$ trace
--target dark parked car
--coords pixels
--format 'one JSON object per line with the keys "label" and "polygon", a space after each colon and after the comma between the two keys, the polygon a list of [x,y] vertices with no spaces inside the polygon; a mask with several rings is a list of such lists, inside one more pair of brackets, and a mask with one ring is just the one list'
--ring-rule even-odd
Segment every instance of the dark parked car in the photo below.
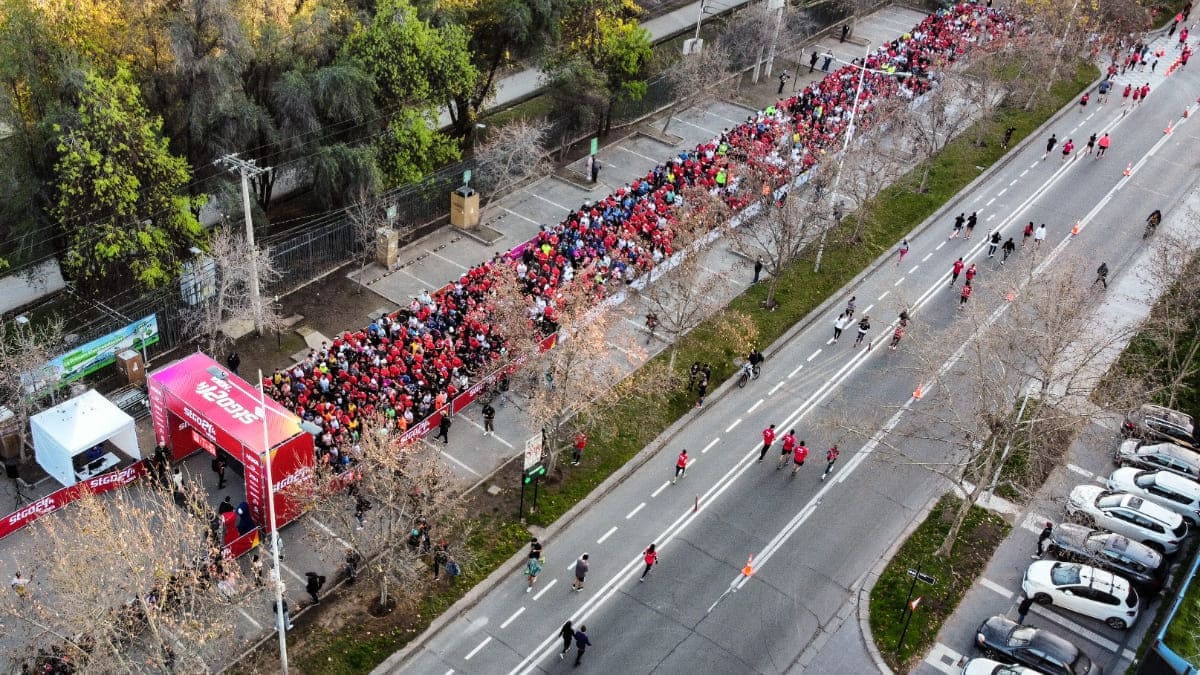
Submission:
{"label": "dark parked car", "polygon": [[983,622],[977,632],[977,644],[983,653],[990,658],[1019,663],[1051,675],[1101,675],[1102,669],[1072,643],[1047,631],[1030,626],[1019,624],[1003,615],[996,615]]}
{"label": "dark parked car", "polygon": [[1160,406],[1150,404],[1146,404],[1127,415],[1122,426],[1122,433],[1127,437],[1134,437],[1149,441],[1157,441],[1175,443],[1188,448],[1197,448],[1197,443],[1194,434],[1194,426],[1192,417],[1184,413]]}
{"label": "dark parked car", "polygon": [[1086,563],[1115,573],[1142,587],[1156,589],[1161,587],[1166,568],[1162,554],[1141,543],[1131,540],[1126,536],[1073,523],[1061,523],[1053,529],[1049,546],[1050,553],[1061,560]]}

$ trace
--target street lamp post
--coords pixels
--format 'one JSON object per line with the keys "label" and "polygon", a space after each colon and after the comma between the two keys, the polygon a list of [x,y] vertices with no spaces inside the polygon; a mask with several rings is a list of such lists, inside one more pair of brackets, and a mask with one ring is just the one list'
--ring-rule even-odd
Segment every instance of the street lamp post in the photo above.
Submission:
{"label": "street lamp post", "polygon": [[276,624],[279,646],[281,671],[284,675],[288,674],[288,664],[286,630],[289,620],[283,606],[279,543],[276,514],[274,504],[274,487],[272,471],[272,462],[267,417],[269,409],[266,404],[265,387],[261,369],[257,372],[259,376],[259,404],[262,409],[262,422],[267,490],[268,517],[271,534],[271,552],[273,564],[272,579],[274,588],[276,615]]}

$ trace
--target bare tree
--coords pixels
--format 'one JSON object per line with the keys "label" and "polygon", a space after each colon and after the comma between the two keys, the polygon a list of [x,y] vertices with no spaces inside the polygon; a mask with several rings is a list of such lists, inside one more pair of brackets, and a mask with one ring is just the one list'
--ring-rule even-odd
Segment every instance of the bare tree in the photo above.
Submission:
{"label": "bare tree", "polygon": [[[1080,283],[1071,262],[1061,261],[1050,271],[1016,270],[982,283],[949,328],[936,334],[927,329],[914,340],[919,316],[897,352],[888,354],[891,372],[907,373],[923,389],[921,401],[902,405],[914,419],[893,429],[874,420],[864,427],[860,421],[844,420],[837,425],[875,439],[888,461],[923,467],[949,479],[965,497],[938,554],[948,555],[971,506],[996,485],[1013,446],[1020,445],[1029,465],[1044,472],[1058,462],[1075,432],[1104,413],[1087,399],[1103,376],[1110,350],[1124,342],[1124,332],[1096,320],[1092,314],[1091,289]],[[879,402],[875,408],[888,417],[897,412],[898,405]],[[935,308],[926,308],[925,315],[940,311]]]}
{"label": "bare tree", "polygon": [[717,237],[728,227],[730,211],[723,200],[711,196],[703,189],[687,189],[682,194],[683,206],[678,210],[674,229],[674,255],[649,272],[643,282],[640,295],[663,331],[669,350],[668,368],[673,371],[681,337],[724,304],[721,292],[728,280],[725,274],[711,271],[704,266],[704,259]]}
{"label": "bare tree", "polygon": [[[838,194],[829,197],[840,201],[830,208],[840,216],[846,207],[840,203],[843,195],[851,198],[854,215],[854,229],[848,238],[852,243],[861,241],[862,234],[878,206],[875,200],[882,190],[896,182],[911,165],[910,149],[904,145],[903,139],[911,134],[908,129],[911,119],[907,112],[907,101],[897,95],[877,102],[873,108],[862,113],[865,124],[848,148],[842,160]],[[841,217],[834,217],[834,226],[840,222]]]}
{"label": "bare tree", "polygon": [[58,387],[58,375],[49,368],[49,362],[64,350],[64,321],[56,315],[46,320],[35,323],[23,317],[5,324],[3,337],[0,341],[0,400],[13,413],[20,430],[20,457],[23,462],[27,457],[25,442],[28,418],[40,409],[41,397],[47,389],[53,390]]}
{"label": "bare tree", "polygon": [[532,388],[528,412],[534,423],[543,430],[543,450],[548,472],[554,470],[560,451],[568,445],[570,424],[585,425],[619,398],[620,384],[632,367],[645,361],[645,353],[632,339],[627,345],[616,345],[608,342],[612,320],[611,312],[604,308],[596,308],[588,301],[588,291],[582,289],[578,296],[561,305],[559,333],[556,346],[530,361],[529,372],[537,385]]}
{"label": "bare tree", "polygon": [[[0,595],[0,607],[7,629],[21,636],[33,662],[41,650],[65,658],[86,672],[205,672],[234,645],[237,607],[252,596],[234,561],[223,559],[211,533],[220,527],[209,523],[204,506],[194,507],[195,515],[176,506],[172,493],[146,480],[136,486],[99,495],[85,490],[77,502],[34,523],[36,545],[24,551],[20,572],[28,582],[25,592]],[[202,505],[201,496],[194,488],[181,495],[187,504]]]}
{"label": "bare tree", "polygon": [[475,182],[484,202],[480,219],[485,222],[488,209],[498,206],[498,199],[507,195],[522,183],[545,174],[549,167],[546,145],[551,125],[543,118],[529,118],[521,117],[490,131],[488,138],[473,152],[476,163]]}
{"label": "bare tree", "polygon": [[364,287],[363,278],[366,266],[375,259],[378,232],[386,223],[380,203],[372,191],[364,189],[358,192],[354,202],[346,209],[351,222],[354,239],[358,249],[359,270],[358,275],[359,282],[356,286],[356,292],[361,294]]}
{"label": "bare tree", "polygon": [[668,112],[661,131],[665,134],[678,113],[712,97],[716,91],[723,86],[729,73],[730,57],[728,51],[722,43],[716,42],[712,44],[706,44],[701,51],[681,56],[663,72],[671,84],[675,100]]}
{"label": "bare tree", "polygon": [[970,126],[974,110],[970,100],[971,83],[958,73],[951,71],[942,76],[920,106],[910,106],[907,111],[907,119],[902,127],[908,131],[909,139],[922,166],[922,172],[918,192],[926,192],[932,162],[950,142]]}
{"label": "bare tree", "polygon": [[[751,260],[761,259],[769,277],[767,297],[763,301],[764,308],[773,309],[777,306],[776,291],[781,274],[793,262],[803,256],[810,244],[829,226],[821,207],[828,197],[799,189],[784,189],[782,205],[778,203],[773,180],[768,172],[747,165],[739,181],[739,187],[754,195],[760,209],[757,215],[731,231],[732,246],[735,251]],[[816,201],[815,205],[808,203],[809,194]]]}
{"label": "bare tree", "polygon": [[239,228],[224,226],[214,231],[208,254],[213,261],[214,273],[212,294],[185,314],[185,332],[190,335],[205,336],[208,352],[213,355],[222,347],[233,340],[231,334],[237,326],[247,324],[260,326],[263,331],[277,330],[282,327],[282,318],[276,305],[262,293],[256,296],[251,292],[250,280],[256,269],[260,288],[264,288],[280,277],[267,250],[258,248],[249,251]]}
{"label": "bare tree", "polygon": [[[344,466],[326,461],[318,464],[315,478],[300,497],[337,538],[348,543],[352,550],[367,561],[365,571],[378,585],[377,607],[387,611],[415,598],[415,590],[423,589],[428,568],[425,561],[432,561],[434,544],[439,540],[461,542],[464,536],[465,514],[450,473],[434,449],[422,443],[401,447],[398,442],[399,437],[384,420],[364,424],[356,440],[347,439],[339,451],[351,459],[351,465]],[[368,506],[361,521],[356,517],[360,506]],[[460,554],[455,561],[464,562]]]}

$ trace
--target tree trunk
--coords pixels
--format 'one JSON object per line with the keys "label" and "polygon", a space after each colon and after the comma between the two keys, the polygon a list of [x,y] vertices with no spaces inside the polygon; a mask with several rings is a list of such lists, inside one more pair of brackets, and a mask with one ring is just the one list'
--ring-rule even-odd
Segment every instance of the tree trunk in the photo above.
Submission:
{"label": "tree trunk", "polygon": [[945,559],[951,555],[957,536],[981,490],[981,485],[975,485],[971,494],[966,498],[961,501],[953,523],[941,545],[934,554]]}
{"label": "tree trunk", "polygon": [[771,280],[768,286],[768,293],[763,302],[763,306],[770,310],[774,310],[778,303],[775,300],[775,295],[780,276],[778,272],[771,271]]}
{"label": "tree trunk", "polygon": [[918,189],[919,194],[927,192],[928,180],[931,168],[932,161],[931,159],[927,159],[923,168],[921,180]]}

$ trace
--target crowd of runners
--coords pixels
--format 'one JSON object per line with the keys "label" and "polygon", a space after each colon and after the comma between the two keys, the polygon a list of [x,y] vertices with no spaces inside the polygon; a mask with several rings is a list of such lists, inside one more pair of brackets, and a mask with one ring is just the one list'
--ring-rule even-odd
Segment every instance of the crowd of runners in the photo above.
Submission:
{"label": "crowd of runners", "polygon": [[750,164],[770,174],[778,187],[812,166],[826,149],[834,147],[848,127],[861,65],[866,65],[858,113],[860,125],[869,123],[874,100],[891,95],[916,96],[932,86],[927,74],[945,61],[957,59],[975,41],[1010,30],[1013,24],[997,9],[962,2],[929,15],[910,32],[877,48],[862,64],[848,64],[691,151],[684,152],[595,203],[585,203],[556,225],[544,226],[533,240],[471,268],[449,287],[415,297],[409,305],[358,330],[344,332],[294,366],[274,373],[267,385],[269,395],[324,431],[318,438],[318,453],[335,465],[351,461],[342,448],[365,419],[383,419],[396,430],[405,430],[442,408],[503,360],[507,336],[500,335],[491,319],[490,290],[499,275],[515,275],[528,301],[529,330],[549,334],[557,329],[558,302],[564,285],[574,283],[599,296],[617,283],[628,282],[672,254],[674,218],[686,189],[700,188],[723,197],[733,208],[741,208],[759,193],[755,186],[739,188],[742,167]]}

